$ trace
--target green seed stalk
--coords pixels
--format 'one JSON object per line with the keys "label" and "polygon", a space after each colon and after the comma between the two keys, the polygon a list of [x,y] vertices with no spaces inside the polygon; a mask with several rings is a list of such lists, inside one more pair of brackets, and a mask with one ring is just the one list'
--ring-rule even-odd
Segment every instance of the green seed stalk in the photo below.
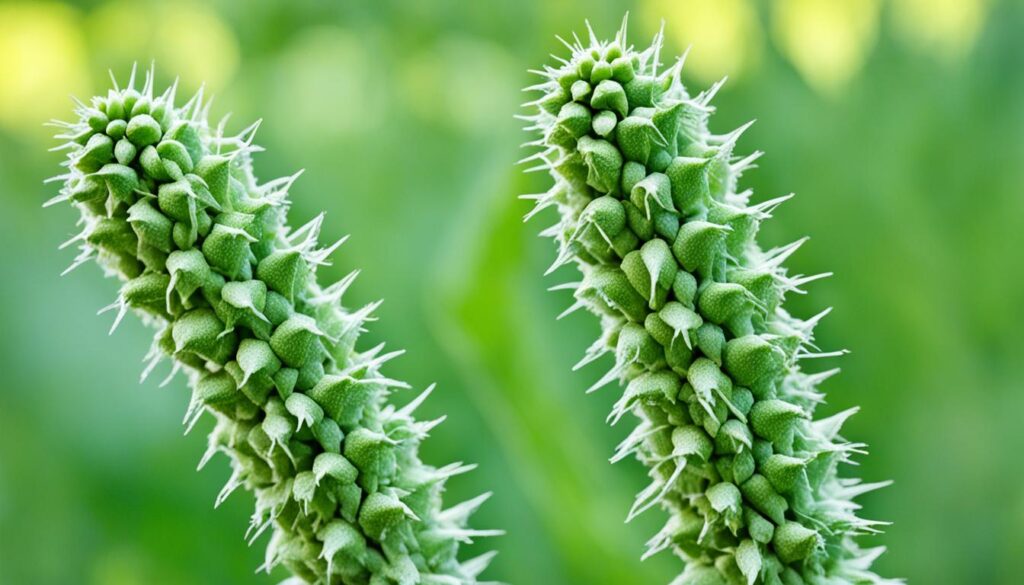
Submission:
{"label": "green seed stalk", "polygon": [[81,251],[69,270],[92,259],[122,283],[117,301],[108,308],[117,312],[115,327],[129,308],[157,329],[143,378],[165,357],[186,374],[193,394],[185,420],[190,429],[205,412],[216,418],[200,468],[217,452],[228,456],[234,473],[215,502],[219,503],[240,486],[254,493],[255,509],[247,535],[251,542],[270,530],[263,570],[283,564],[294,576],[289,583],[339,584],[457,585],[475,583],[493,554],[462,562],[457,555],[460,544],[498,532],[467,528],[467,520],[488,494],[446,509],[441,505],[445,481],[474,467],[458,463],[435,469],[418,458],[419,443],[440,420],[419,423],[411,415],[433,386],[400,409],[387,401],[391,391],[409,386],[380,373],[381,365],[402,352],[384,352],[383,346],[357,351],[355,343],[378,303],[350,312],[340,302],[356,273],[324,288],[317,283],[316,271],[341,242],[322,249],[317,243],[323,215],[296,230],[287,226],[288,191],[299,174],[262,183],[254,175],[252,154],[261,150],[253,141],[258,123],[231,137],[224,133],[224,122],[211,128],[202,91],[183,105],[175,105],[176,85],[154,95],[152,70],[137,91],[134,69],[129,84],[77,106],[75,122],[54,122],[68,152],[60,194],[48,203],[68,202],[81,212],[81,232],[71,240]]}
{"label": "green seed stalk", "polygon": [[644,558],[669,548],[686,562],[676,585],[891,584],[869,568],[884,548],[861,549],[854,537],[877,532],[882,523],[858,518],[854,497],[882,486],[837,476],[838,467],[865,447],[839,437],[840,426],[856,409],[814,421],[814,410],[823,399],[817,385],[836,372],[804,373],[800,367],[805,359],[826,356],[813,343],[813,329],[827,311],[804,321],[782,309],[785,295],[822,276],[790,276],[782,264],[803,242],[763,251],[754,239],[759,226],[788,196],[753,204],[750,190],[738,190],[739,177],[761,154],[738,158],[733,149],[746,126],[722,136],[709,132],[710,101],[721,84],[692,97],[679,79],[683,58],[666,69],[659,64],[663,35],[642,51],[626,45],[626,22],[611,43],[600,42],[590,30],[589,43],[563,41],[572,55],[537,72],[544,80],[530,89],[541,93],[525,117],[536,136],[532,170],[549,171],[555,183],[546,193],[524,196],[537,204],[528,217],[546,208],[556,208],[560,221],[542,233],[556,240],[559,254],[548,272],[574,261],[583,279],[557,288],[572,289],[576,301],[566,313],[583,307],[600,317],[602,333],[577,368],[612,353],[615,364],[590,390],[619,379],[625,388],[608,419],[614,424],[629,412],[639,421],[612,458],[612,462],[634,455],[649,468],[650,485],[638,494],[626,521],[657,505],[667,512],[668,522],[648,543]]}

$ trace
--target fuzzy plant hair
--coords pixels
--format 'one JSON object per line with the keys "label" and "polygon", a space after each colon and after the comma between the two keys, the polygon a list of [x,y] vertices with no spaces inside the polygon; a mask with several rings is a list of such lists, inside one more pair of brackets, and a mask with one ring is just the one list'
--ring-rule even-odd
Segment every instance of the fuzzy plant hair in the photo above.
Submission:
{"label": "fuzzy plant hair", "polygon": [[572,289],[576,301],[565,314],[583,307],[600,317],[601,333],[577,368],[610,353],[615,363],[590,391],[619,379],[625,388],[608,419],[613,424],[631,412],[638,423],[612,457],[613,463],[633,454],[648,467],[651,482],[636,498],[626,521],[657,505],[668,513],[667,523],[648,543],[644,558],[669,548],[686,562],[676,585],[781,584],[889,584],[869,568],[883,548],[860,549],[853,537],[876,532],[881,523],[858,518],[855,496],[882,486],[837,476],[837,467],[865,448],[839,437],[840,426],[856,409],[815,421],[814,409],[824,399],[816,386],[836,372],[804,373],[799,366],[805,359],[833,355],[816,349],[811,331],[827,311],[803,321],[782,309],[784,295],[819,277],[790,276],[782,264],[804,241],[765,251],[754,239],[759,226],[787,196],[752,205],[750,190],[738,191],[738,179],[761,154],[738,158],[733,148],[746,126],[722,136],[709,132],[710,101],[721,84],[692,97],[679,79],[683,58],[664,71],[659,64],[662,33],[643,51],[626,44],[625,23],[613,41],[565,42],[572,55],[538,72],[544,82],[527,89],[541,92],[525,118],[537,136],[533,170],[549,170],[555,185],[544,194],[523,196],[537,203],[532,214],[555,206],[560,220],[543,234],[556,240],[559,254],[548,272],[574,261],[583,278],[557,288]]}
{"label": "fuzzy plant hair", "polygon": [[261,150],[253,141],[258,122],[233,137],[224,134],[224,123],[210,127],[202,90],[184,105],[175,105],[176,83],[160,95],[153,93],[153,71],[137,91],[134,69],[128,85],[78,106],[74,123],[55,122],[68,153],[60,194],[48,203],[69,202],[81,212],[81,232],[69,241],[81,250],[70,269],[92,259],[123,283],[115,304],[115,327],[129,308],[157,330],[143,378],[166,356],[174,362],[172,372],[185,371],[193,393],[184,422],[191,428],[204,412],[217,419],[201,467],[217,452],[227,455],[233,471],[216,504],[241,486],[255,494],[255,508],[247,536],[251,541],[272,528],[262,570],[284,565],[294,575],[287,583],[340,584],[458,585],[475,583],[494,554],[460,562],[457,555],[460,543],[498,532],[467,529],[467,519],[489,494],[448,508],[441,506],[445,480],[472,469],[472,465],[427,466],[418,457],[419,443],[440,420],[418,423],[412,415],[434,386],[400,408],[387,401],[392,390],[409,386],[380,373],[382,364],[401,353],[355,349],[357,339],[379,302],[351,312],[340,303],[356,272],[325,288],[317,283],[316,271],[341,242],[322,249],[317,242],[323,215],[296,230],[287,226],[288,190],[299,174],[260,183],[254,174],[252,154]]}

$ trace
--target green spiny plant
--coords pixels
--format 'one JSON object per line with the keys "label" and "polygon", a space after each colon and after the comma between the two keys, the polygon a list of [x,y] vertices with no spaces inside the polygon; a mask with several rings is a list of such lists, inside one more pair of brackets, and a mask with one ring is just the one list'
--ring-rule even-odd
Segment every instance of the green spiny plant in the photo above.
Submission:
{"label": "green spiny plant", "polygon": [[323,215],[294,231],[287,226],[288,190],[299,174],[260,184],[254,176],[252,154],[261,150],[253,141],[258,122],[235,136],[224,135],[224,122],[211,128],[202,90],[181,107],[175,105],[176,83],[160,95],[154,95],[152,70],[139,92],[133,71],[127,87],[78,105],[76,122],[55,122],[68,153],[61,193],[47,204],[68,201],[80,210],[82,231],[65,245],[78,243],[81,252],[68,271],[94,257],[107,274],[122,280],[114,328],[130,307],[157,330],[142,379],[167,355],[173,359],[172,373],[186,371],[193,394],[184,422],[191,428],[205,411],[217,418],[200,469],[217,451],[228,455],[234,473],[215,502],[219,504],[240,485],[253,492],[256,506],[247,535],[251,542],[273,527],[262,570],[285,564],[297,583],[460,585],[475,582],[494,554],[460,562],[457,557],[460,543],[499,532],[467,529],[467,519],[489,494],[443,510],[442,493],[446,479],[474,468],[458,463],[435,469],[418,459],[419,443],[440,420],[416,422],[411,415],[432,390],[433,385],[401,409],[387,402],[390,390],[409,386],[380,373],[381,365],[403,352],[383,353],[383,345],[364,351],[355,350],[356,340],[379,303],[348,312],[340,303],[356,272],[325,288],[317,284],[316,271],[339,244],[317,247]]}
{"label": "green spiny plant", "polygon": [[544,208],[556,207],[561,220],[542,234],[556,239],[559,254],[548,273],[574,260],[582,275],[582,281],[556,287],[574,290],[575,303],[564,314],[584,307],[600,317],[602,333],[576,368],[612,352],[615,364],[589,391],[619,379],[626,387],[608,419],[614,424],[631,411],[640,421],[611,458],[614,463],[632,454],[649,467],[650,485],[638,494],[626,521],[658,504],[669,513],[666,526],[647,543],[645,558],[669,547],[686,562],[679,585],[892,583],[872,573],[871,564],[884,548],[861,549],[853,537],[878,531],[880,523],[856,517],[855,496],[882,486],[838,477],[836,468],[864,450],[862,444],[845,442],[837,433],[856,408],[819,421],[811,417],[824,396],[815,387],[838,370],[809,374],[800,370],[802,359],[827,356],[814,346],[812,330],[827,311],[805,321],[794,317],[781,308],[784,296],[819,277],[790,276],[782,264],[804,241],[765,251],[754,240],[760,223],[789,196],[751,205],[751,191],[737,191],[738,180],[759,156],[734,157],[734,145],[747,126],[721,136],[709,132],[710,101],[721,84],[692,97],[679,79],[683,58],[663,71],[659,63],[662,33],[642,52],[626,44],[626,21],[613,42],[604,44],[590,31],[589,44],[562,41],[573,54],[538,72],[544,82],[527,89],[541,92],[525,119],[540,138],[528,144],[540,150],[523,161],[540,161],[532,170],[550,170],[555,185],[544,194],[523,196],[537,203],[527,219]]}

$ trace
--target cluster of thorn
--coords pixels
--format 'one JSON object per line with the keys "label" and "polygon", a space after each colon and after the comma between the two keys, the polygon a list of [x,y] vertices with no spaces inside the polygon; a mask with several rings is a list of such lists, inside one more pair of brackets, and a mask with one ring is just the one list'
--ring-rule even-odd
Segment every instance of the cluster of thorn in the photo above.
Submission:
{"label": "cluster of thorn", "polygon": [[172,373],[186,371],[193,395],[184,421],[190,430],[204,412],[217,418],[200,468],[217,452],[229,456],[233,472],[216,504],[240,486],[254,492],[255,509],[247,536],[251,542],[272,527],[262,571],[283,564],[293,573],[290,583],[342,584],[457,585],[475,583],[493,554],[462,562],[456,557],[461,543],[497,532],[468,529],[467,519],[489,494],[443,510],[442,493],[446,478],[471,470],[473,465],[426,466],[418,458],[419,443],[440,420],[418,423],[411,415],[432,390],[432,386],[401,409],[387,402],[391,391],[409,386],[380,374],[381,365],[402,352],[383,353],[383,346],[358,352],[354,343],[379,303],[349,313],[340,302],[355,273],[328,287],[318,286],[315,272],[341,242],[322,249],[317,244],[323,216],[293,231],[286,226],[287,191],[299,174],[259,184],[253,174],[252,155],[261,149],[253,143],[258,122],[234,137],[225,135],[223,122],[211,129],[202,90],[181,107],[175,105],[176,83],[161,95],[154,95],[152,70],[138,91],[133,70],[129,83],[76,108],[76,122],[54,122],[68,152],[60,194],[48,203],[69,202],[81,211],[81,232],[64,245],[77,244],[81,251],[69,270],[95,257],[105,271],[123,281],[117,301],[115,327],[129,307],[158,329],[143,375],[144,379],[165,356],[173,359]]}
{"label": "cluster of thorn", "polygon": [[852,410],[815,422],[813,412],[824,397],[815,388],[836,370],[811,375],[800,370],[799,361],[844,352],[820,352],[813,342],[813,327],[828,311],[805,321],[782,309],[783,296],[820,277],[789,276],[782,264],[805,241],[766,251],[756,244],[757,228],[787,196],[752,205],[750,191],[737,192],[738,178],[760,156],[734,157],[734,145],[748,125],[722,136],[709,133],[710,101],[722,83],[692,98],[680,80],[683,57],[667,70],[659,70],[662,33],[641,52],[626,44],[625,23],[612,43],[600,43],[591,29],[589,43],[563,41],[572,56],[537,72],[544,80],[527,90],[541,92],[524,118],[540,137],[526,145],[539,150],[522,162],[539,161],[531,170],[551,172],[555,185],[545,193],[524,196],[537,204],[527,219],[545,208],[556,207],[560,220],[541,234],[556,239],[559,253],[549,273],[574,260],[583,279],[553,288],[573,290],[575,302],[562,316],[584,307],[601,318],[602,333],[577,368],[611,352],[616,363],[590,390],[620,379],[626,388],[608,418],[613,425],[630,412],[640,421],[611,458],[614,463],[633,454],[648,467],[651,484],[638,494],[626,521],[659,504],[668,512],[668,522],[648,543],[644,558],[669,548],[687,562],[679,585],[887,583],[869,568],[883,548],[860,549],[853,537],[876,532],[880,523],[859,518],[854,497],[881,486],[837,477],[837,467],[863,451],[863,445],[844,441],[837,433]]}

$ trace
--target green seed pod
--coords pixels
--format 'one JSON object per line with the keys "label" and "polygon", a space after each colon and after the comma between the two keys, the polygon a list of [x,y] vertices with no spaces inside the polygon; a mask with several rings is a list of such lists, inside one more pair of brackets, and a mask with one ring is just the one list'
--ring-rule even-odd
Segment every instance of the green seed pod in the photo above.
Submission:
{"label": "green seed pod", "polygon": [[624,364],[634,362],[649,367],[655,366],[661,358],[661,347],[645,328],[635,323],[628,323],[619,331],[616,349],[617,361]]}
{"label": "green seed pod", "polygon": [[733,338],[726,343],[723,356],[725,367],[737,384],[745,386],[754,391],[755,395],[763,397],[774,391],[773,386],[784,366],[784,357],[778,349],[759,335],[747,335],[742,337]]}
{"label": "green seed pod", "polygon": [[[282,565],[295,575],[288,583],[391,585],[475,583],[487,560],[459,561],[459,545],[472,537],[498,534],[467,528],[469,513],[479,504],[443,509],[441,496],[446,478],[467,470],[466,466],[430,467],[419,461],[419,444],[430,425],[415,422],[411,414],[425,394],[399,410],[388,404],[389,391],[406,385],[381,375],[380,368],[393,354],[356,350],[356,340],[375,305],[353,312],[339,301],[350,280],[322,288],[313,273],[336,246],[318,247],[321,218],[295,230],[287,227],[287,192],[295,176],[262,183],[253,175],[254,126],[234,138],[212,131],[201,94],[183,106],[174,105],[174,89],[155,96],[150,72],[142,91],[116,88],[79,111],[79,120],[69,125],[69,172],[58,200],[70,201],[81,213],[84,232],[75,238],[83,250],[73,267],[92,257],[123,282],[118,300],[110,308],[119,310],[115,325],[130,307],[159,328],[148,359],[147,374],[166,356],[188,373],[193,395],[186,418],[190,429],[205,412],[217,419],[203,463],[218,452],[228,455],[233,472],[216,504],[240,487],[253,491],[256,504],[249,537],[272,531],[262,571]],[[613,205],[592,210],[594,225],[614,237],[624,231],[624,212]],[[577,121],[566,117],[567,128],[584,136],[590,127],[570,126]]]}
{"label": "green seed pod", "polygon": [[127,122],[126,135],[132,143],[141,148],[157,143],[160,139],[162,132],[159,123],[152,117],[147,114],[135,115]]}
{"label": "green seed pod", "polygon": [[644,244],[640,250],[628,253],[622,260],[622,269],[633,288],[639,292],[648,299],[648,304],[651,309],[657,310],[664,306],[675,277],[678,268],[666,243],[658,238]]}
{"label": "green seed pod", "polygon": [[355,428],[367,405],[374,395],[372,385],[363,383],[359,380],[344,376],[332,375],[326,375],[308,392],[309,396],[319,404],[341,427],[350,429]]}
{"label": "green seed pod", "polygon": [[750,418],[753,429],[756,434],[770,441],[775,442],[779,441],[790,434],[796,427],[796,421],[806,417],[805,411],[798,406],[781,399],[771,399],[756,402],[751,409]]}
{"label": "green seed pod", "polygon": [[232,332],[223,336],[224,326],[213,310],[206,308],[198,308],[184,314],[174,322],[172,332],[176,352],[187,352],[207,360],[223,365],[226,361],[225,349],[223,340],[232,345],[236,335]]}
{"label": "green seed pod", "polygon": [[777,525],[781,525],[785,520],[785,514],[789,507],[787,500],[778,494],[772,487],[769,481],[761,475],[755,475],[742,484],[742,490],[747,501],[757,510],[765,515]]}
{"label": "green seed pod", "polygon": [[711,440],[703,430],[696,426],[692,425],[687,425],[676,428],[672,434],[672,442],[674,446],[674,454],[678,456],[689,457],[695,457],[701,461],[707,461],[711,455],[713,450],[713,444]]}
{"label": "green seed pod", "polygon": [[710,279],[717,273],[721,273],[721,267],[725,261],[725,245],[726,229],[722,226],[698,220],[684,222],[673,243],[673,251],[681,266],[688,271],[705,279]]}
{"label": "green seed pod", "polygon": [[98,220],[93,228],[86,238],[86,242],[104,251],[116,254],[133,254],[138,244],[138,240],[127,222],[121,219],[104,217]]}
{"label": "green seed pod", "polygon": [[659,505],[670,515],[665,527],[648,544],[647,556],[669,548],[687,563],[675,585],[781,585],[839,583],[892,583],[871,573],[870,564],[881,550],[860,548],[855,536],[876,531],[879,523],[855,517],[852,496],[875,487],[839,477],[838,470],[858,448],[837,435],[845,416],[813,423],[812,416],[821,394],[813,388],[824,377],[801,372],[801,358],[821,355],[811,335],[819,316],[802,322],[783,311],[784,294],[817,277],[789,277],[782,263],[803,241],[765,252],[756,241],[759,225],[784,198],[748,206],[749,193],[737,191],[740,175],[757,157],[738,158],[733,152],[743,129],[717,136],[708,129],[713,90],[693,97],[680,82],[681,60],[667,69],[660,67],[661,34],[650,48],[635,49],[625,41],[625,24],[612,43],[602,43],[591,33],[589,45],[571,44],[572,56],[545,70],[528,120],[539,135],[537,159],[560,162],[540,167],[551,172],[555,186],[536,198],[537,210],[553,207],[560,213],[558,226],[544,232],[555,237],[559,250],[551,271],[574,260],[582,274],[571,310],[585,308],[601,317],[602,336],[580,364],[612,352],[615,363],[590,391],[618,380],[625,386],[608,419],[614,425],[631,412],[641,422],[612,458],[615,462],[633,454],[650,469],[651,484],[638,495],[626,519]]}
{"label": "green seed pod", "polygon": [[558,119],[553,131],[559,135],[552,135],[552,140],[556,140],[561,141],[568,145],[574,144],[576,140],[586,134],[590,128],[591,124],[591,114],[589,109],[582,105],[574,102],[567,103],[559,112]]}
{"label": "green seed pod", "polygon": [[384,540],[387,532],[401,526],[407,519],[407,509],[396,497],[379,492],[374,492],[369,495],[361,508],[359,515],[359,525],[368,536],[379,541]]}
{"label": "green seed pod", "polygon": [[671,188],[668,177],[661,173],[656,172],[650,174],[644,179],[635,184],[631,190],[631,202],[645,212],[645,217],[652,218],[652,204],[655,204],[663,210],[675,212],[670,193]]}
{"label": "green seed pod", "polygon": [[255,378],[271,379],[281,369],[281,362],[270,346],[266,341],[251,338],[240,341],[236,357],[237,362],[243,374],[243,382]]}
{"label": "green seed pod", "polygon": [[184,145],[174,140],[165,138],[157,146],[157,152],[161,159],[166,162],[173,162],[179,169],[182,173],[190,173],[193,168],[193,163],[192,159]]}
{"label": "green seed pod", "polygon": [[[169,129],[164,136],[164,140],[172,140],[184,146],[190,159],[194,163],[203,158],[205,151],[199,131],[195,125],[184,120],[179,120],[169,125]],[[214,159],[222,158],[223,157],[210,156]]]}
{"label": "green seed pod", "polygon": [[233,404],[238,400],[240,395],[234,381],[226,371],[211,373],[200,377],[194,388],[194,395],[202,404],[213,407],[222,407]]}
{"label": "green seed pod", "polygon": [[310,362],[323,359],[324,350],[320,340],[322,334],[319,330],[316,321],[309,316],[297,313],[276,328],[270,340],[270,344],[286,365],[296,368],[300,368]]}
{"label": "green seed pod", "polygon": [[264,281],[270,289],[278,293],[288,300],[293,300],[296,292],[303,289],[308,270],[307,265],[301,254],[295,250],[274,251],[263,259],[258,264],[256,273],[258,278]]}
{"label": "green seed pod", "polygon": [[164,181],[181,179],[181,176],[173,176],[160,157],[154,146],[150,145],[141,149],[139,156],[139,163],[146,175],[157,181]]}
{"label": "green seed pod", "polygon": [[[590,100],[590,106],[596,110],[611,110],[621,118],[625,118],[628,112],[629,106],[624,90],[620,84],[610,80],[611,74],[610,69],[606,72],[602,69],[593,74],[591,81],[597,83]],[[602,67],[607,65],[601,62]]]}
{"label": "green seed pod", "polygon": [[[592,129],[594,133],[603,138],[610,137],[612,133],[617,127],[617,119],[615,114],[610,111],[602,111],[595,114],[592,119]],[[587,94],[583,94],[580,99],[585,98]]]}
{"label": "green seed pod", "polygon": [[757,308],[756,300],[743,286],[732,283],[710,282],[705,285],[698,299],[698,309],[710,322],[720,325],[729,330],[734,337],[748,335],[754,332],[752,321],[754,313]]}
{"label": "green seed pod", "polygon": [[677,157],[668,165],[665,171],[672,183],[672,196],[675,206],[686,216],[700,216],[702,212],[706,212],[710,199],[710,190],[706,170],[708,162],[705,158]]}
{"label": "green seed pod", "polygon": [[171,277],[170,283],[181,299],[186,300],[206,283],[210,277],[210,268],[201,252],[194,250],[177,250],[169,254],[166,260],[166,269]]}
{"label": "green seed pod", "polygon": [[263,312],[266,305],[267,287],[264,282],[257,280],[227,282],[221,290],[221,297],[223,302],[218,306],[226,316],[225,321],[226,327],[232,328],[239,323],[244,324],[255,333],[265,335],[269,334],[270,322]]}
{"label": "green seed pod", "polygon": [[818,543],[818,535],[816,531],[807,528],[797,522],[785,522],[776,529],[772,542],[774,549],[783,563],[791,563],[804,560],[809,556]]}
{"label": "green seed pod", "polygon": [[765,476],[776,490],[781,493],[790,493],[796,485],[804,468],[804,464],[803,460],[779,454],[773,454],[766,459],[762,467],[762,470]]}
{"label": "green seed pod", "polygon": [[133,168],[121,164],[107,164],[94,174],[105,183],[110,197],[118,203],[129,205],[135,201],[135,192],[139,187],[138,176]]}
{"label": "green seed pod", "polygon": [[121,138],[115,145],[114,151],[116,160],[123,165],[128,165],[133,162],[138,151],[134,144],[125,138]]}
{"label": "green seed pod", "polygon": [[[229,184],[230,160],[225,157],[213,155],[205,155],[200,158],[195,168],[195,172],[206,184],[212,196],[222,208],[230,209]],[[190,150],[193,157],[197,154]]]}
{"label": "green seed pod", "polygon": [[663,371],[643,374],[632,380],[626,390],[625,396],[630,406],[635,400],[647,404],[670,403],[674,401],[680,390],[680,382],[678,377],[667,371]]}
{"label": "green seed pod", "polygon": [[96,133],[91,136],[88,141],[75,159],[75,167],[79,170],[85,173],[95,172],[104,165],[111,162],[114,158],[113,142],[111,138],[101,133]]}
{"label": "green seed pod", "polygon": [[94,130],[99,131],[103,130],[112,140],[119,140],[125,136],[127,124],[124,120],[116,119],[109,121],[105,129],[101,129],[93,128]]}
{"label": "green seed pod", "polygon": [[587,184],[603,193],[615,194],[621,174],[623,159],[619,150],[608,141],[584,136],[577,142],[577,147],[587,168]]}
{"label": "green seed pod", "polygon": [[[170,280],[166,274],[156,273],[146,273],[126,282],[121,291],[121,297],[128,306],[157,316],[162,316],[166,314],[164,310],[166,304],[164,299]],[[172,312],[169,307],[167,313]]]}
{"label": "green seed pod", "polygon": [[171,220],[153,207],[149,199],[141,198],[128,209],[128,220],[139,241],[147,245],[168,253],[172,251],[172,232],[173,224]]}
{"label": "green seed pod", "polygon": [[218,223],[213,226],[211,233],[203,240],[202,251],[210,265],[229,278],[243,278],[248,279],[252,274],[252,268],[251,264],[252,254],[250,243],[257,241],[244,230]]}

